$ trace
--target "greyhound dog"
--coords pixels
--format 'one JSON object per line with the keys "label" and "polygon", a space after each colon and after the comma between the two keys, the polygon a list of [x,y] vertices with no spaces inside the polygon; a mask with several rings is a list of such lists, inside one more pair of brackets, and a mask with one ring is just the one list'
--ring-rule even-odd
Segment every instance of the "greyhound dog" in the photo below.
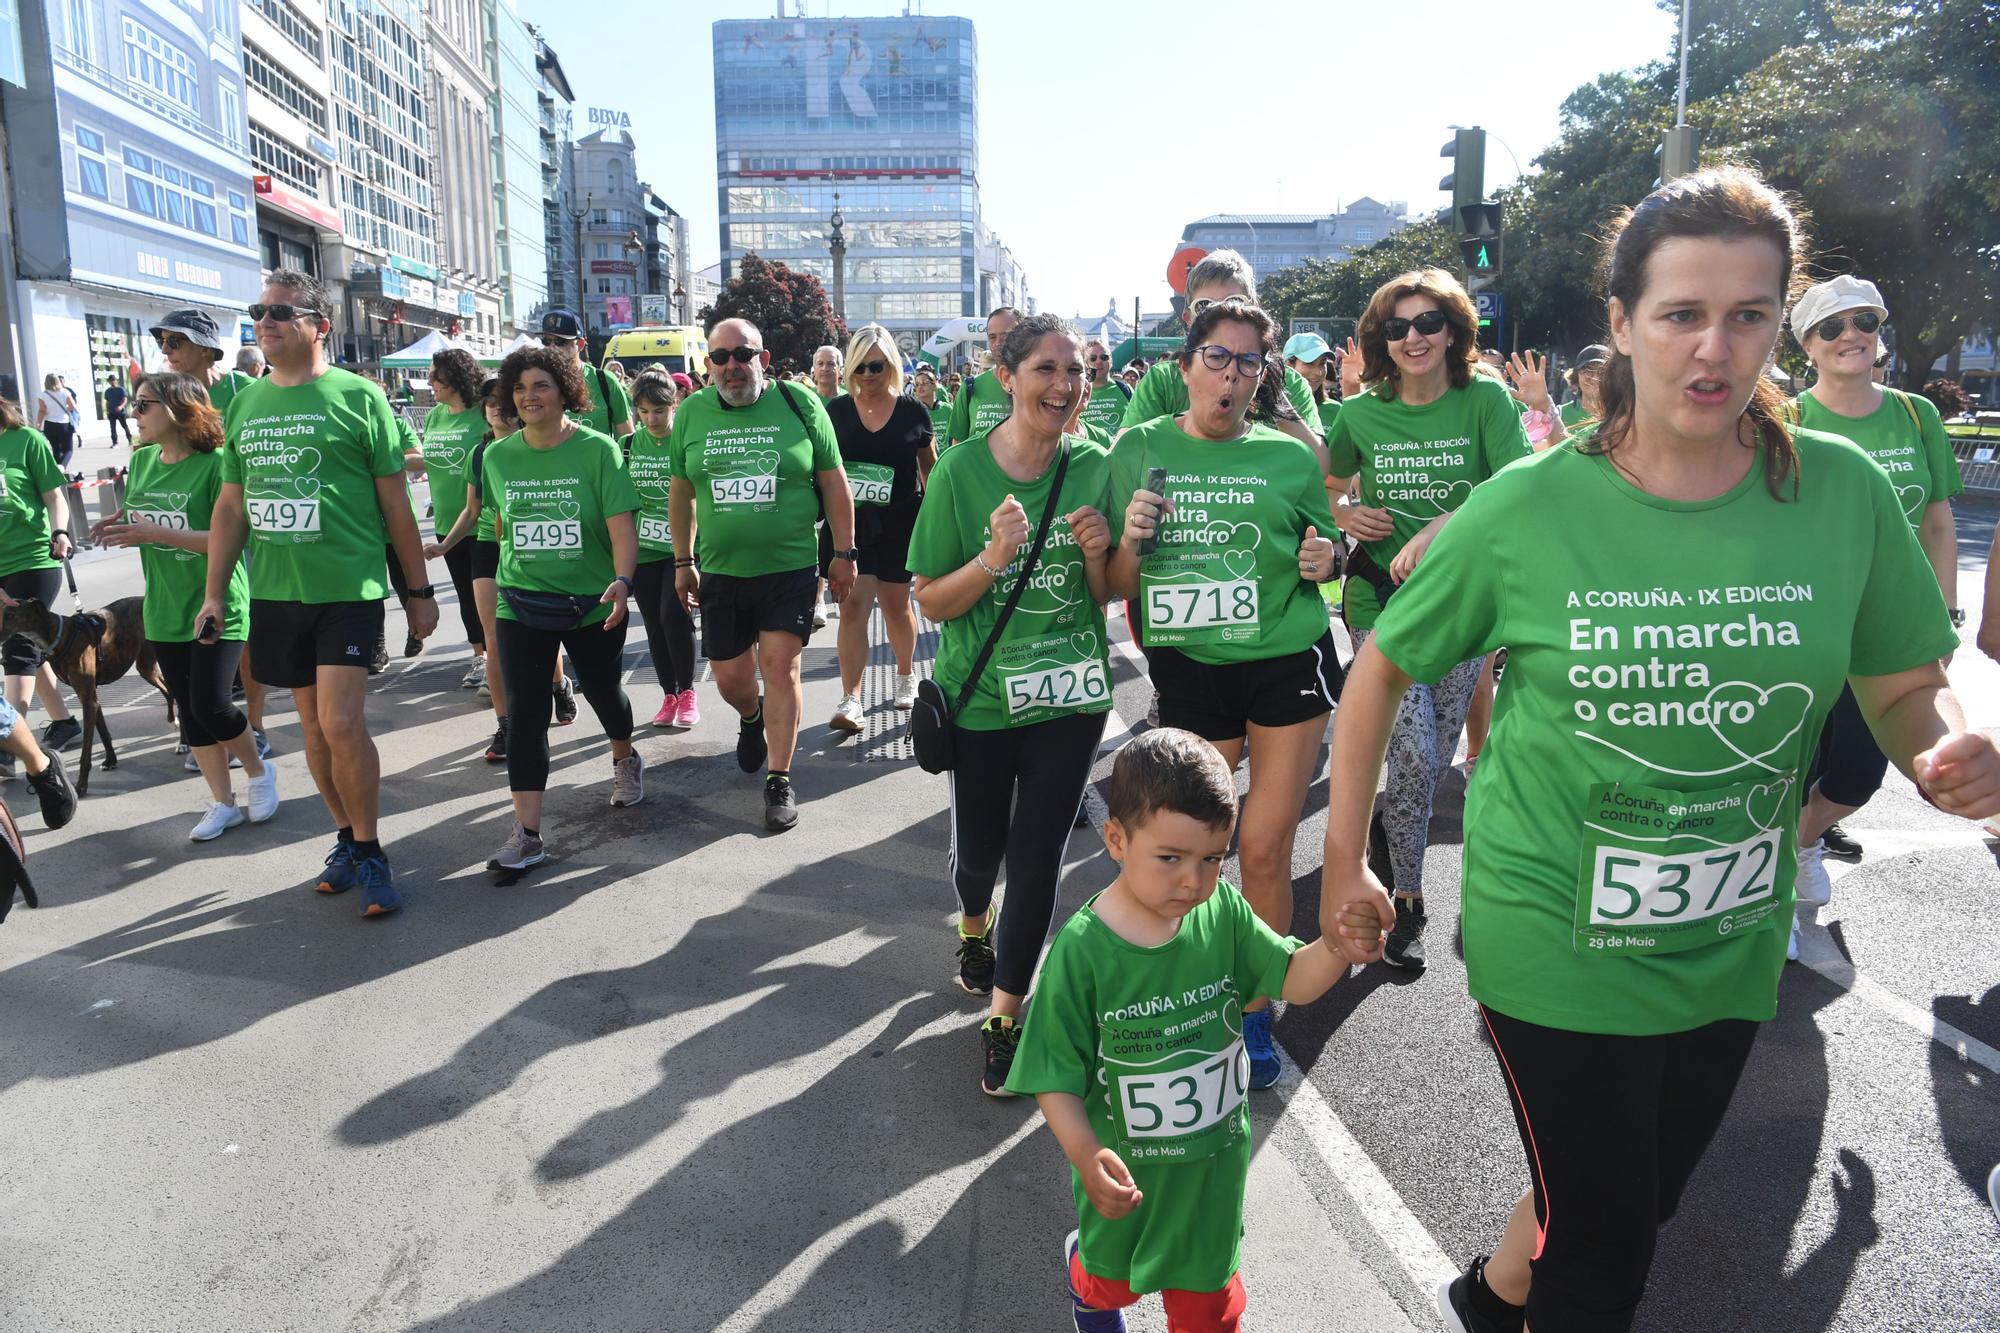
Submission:
{"label": "greyhound dog", "polygon": [[105,769],[116,769],[118,760],[98,698],[99,687],[115,682],[133,668],[166,699],[169,725],[177,723],[175,702],[161,672],[152,647],[144,635],[141,597],[119,598],[103,608],[63,617],[31,597],[0,610],[0,639],[20,634],[44,652],[56,677],[75,692],[82,710],[82,759],[74,785],[79,795],[86,794],[92,764],[94,736],[103,739]]}

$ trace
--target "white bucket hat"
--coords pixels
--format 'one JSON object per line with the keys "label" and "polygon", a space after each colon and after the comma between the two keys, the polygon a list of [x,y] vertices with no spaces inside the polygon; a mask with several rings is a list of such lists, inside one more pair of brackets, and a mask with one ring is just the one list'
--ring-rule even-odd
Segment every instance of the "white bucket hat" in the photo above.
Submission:
{"label": "white bucket hat", "polygon": [[1856,309],[1872,309],[1887,319],[1888,313],[1878,288],[1871,282],[1848,275],[1840,275],[1809,288],[1793,307],[1789,321],[1794,334],[1803,344],[1809,331],[1827,317]]}

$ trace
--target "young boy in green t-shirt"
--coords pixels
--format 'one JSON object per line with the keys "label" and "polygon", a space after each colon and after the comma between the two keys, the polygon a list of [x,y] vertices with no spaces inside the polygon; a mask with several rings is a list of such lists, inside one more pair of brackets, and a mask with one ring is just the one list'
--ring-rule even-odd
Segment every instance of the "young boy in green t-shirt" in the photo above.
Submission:
{"label": "young boy in green t-shirt", "polygon": [[1076,1327],[1086,1333],[1125,1329],[1121,1308],[1159,1290],[1175,1330],[1236,1330],[1247,1300],[1238,1270],[1244,1194],[1251,1153],[1241,1006],[1268,995],[1303,1004],[1322,996],[1347,968],[1336,947],[1281,937],[1258,919],[1235,888],[1218,880],[1237,814],[1233,775],[1212,746],[1185,730],[1153,729],[1123,747],[1114,765],[1103,838],[1121,874],[1065,924],[1048,952],[1007,1086],[1011,1092],[1033,1094],[1070,1161],[1080,1228],[1069,1237],[1069,1277]]}

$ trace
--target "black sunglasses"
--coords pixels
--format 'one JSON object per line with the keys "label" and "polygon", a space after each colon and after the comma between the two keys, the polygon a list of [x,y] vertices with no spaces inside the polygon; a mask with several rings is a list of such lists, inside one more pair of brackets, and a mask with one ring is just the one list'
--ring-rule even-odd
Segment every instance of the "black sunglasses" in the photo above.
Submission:
{"label": "black sunglasses", "polygon": [[1874,311],[1862,310],[1850,315],[1835,315],[1821,321],[1813,327],[1813,332],[1824,341],[1835,341],[1845,332],[1850,319],[1855,330],[1865,335],[1876,333],[1882,322],[1882,317]]}
{"label": "black sunglasses", "polygon": [[320,319],[322,312],[312,308],[284,303],[263,304],[255,303],[248,306],[247,312],[252,322],[261,322],[267,319],[280,323],[290,322],[303,318]]}
{"label": "black sunglasses", "polygon": [[1449,322],[1447,316],[1441,311],[1430,309],[1412,318],[1390,317],[1383,319],[1381,327],[1386,340],[1390,342],[1404,341],[1412,327],[1422,336],[1433,336],[1443,331]]}
{"label": "black sunglasses", "polygon": [[165,352],[172,353],[189,344],[190,340],[178,334],[155,333],[155,340],[158,347]]}
{"label": "black sunglasses", "polygon": [[576,339],[561,335],[544,333],[538,336],[544,348],[568,348],[576,343]]}
{"label": "black sunglasses", "polygon": [[142,413],[152,408],[162,405],[161,400],[141,397],[133,399],[132,406],[135,412]]}
{"label": "black sunglasses", "polygon": [[885,360],[878,359],[858,364],[854,367],[854,374],[878,375],[882,373],[888,368]]}
{"label": "black sunglasses", "polygon": [[708,359],[714,364],[720,366],[733,360],[739,364],[747,364],[756,360],[763,354],[763,349],[745,345],[733,348],[711,349],[708,354]]}

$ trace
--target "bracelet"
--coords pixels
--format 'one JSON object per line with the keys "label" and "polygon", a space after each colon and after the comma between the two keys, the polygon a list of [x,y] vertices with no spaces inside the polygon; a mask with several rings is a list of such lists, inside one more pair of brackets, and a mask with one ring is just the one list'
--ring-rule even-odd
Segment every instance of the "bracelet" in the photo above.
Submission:
{"label": "bracelet", "polygon": [[1005,573],[1004,569],[996,569],[985,563],[983,553],[974,555],[972,562],[992,579],[997,582]]}
{"label": "bracelet", "polygon": [[674,566],[676,569],[693,567],[696,563],[694,557],[675,557],[674,562]]}

